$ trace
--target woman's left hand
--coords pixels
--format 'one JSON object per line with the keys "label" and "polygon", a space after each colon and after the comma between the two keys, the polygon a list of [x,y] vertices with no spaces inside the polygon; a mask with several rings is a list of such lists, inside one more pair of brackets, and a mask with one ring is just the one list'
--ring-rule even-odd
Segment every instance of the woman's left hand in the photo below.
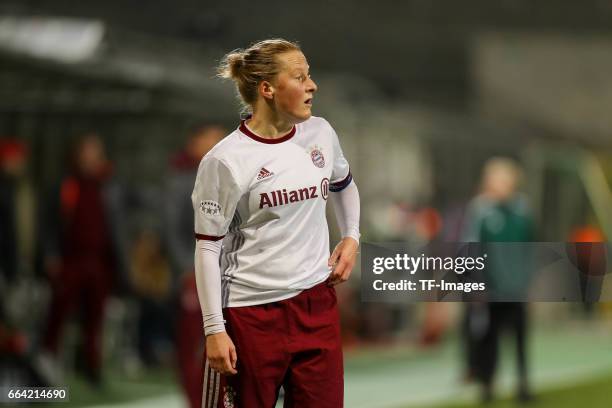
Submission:
{"label": "woman's left hand", "polygon": [[344,237],[335,248],[328,261],[328,265],[333,268],[327,282],[328,286],[333,286],[348,280],[356,261],[357,251],[359,245],[357,241],[350,237]]}

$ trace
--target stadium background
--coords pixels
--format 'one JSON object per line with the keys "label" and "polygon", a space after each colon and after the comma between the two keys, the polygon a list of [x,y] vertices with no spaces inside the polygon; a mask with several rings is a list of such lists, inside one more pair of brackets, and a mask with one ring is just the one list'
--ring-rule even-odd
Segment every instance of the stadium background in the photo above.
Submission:
{"label": "stadium background", "polygon": [[[524,187],[533,207],[540,241],[566,241],[578,227],[601,231],[608,238],[612,232],[612,78],[612,1],[529,1],[522,0],[445,2],[416,0],[370,4],[348,2],[259,3],[242,1],[216,5],[187,1],[120,2],[24,1],[4,0],[0,6],[0,138],[21,140],[28,147],[28,178],[37,206],[45,206],[46,192],[62,177],[71,144],[82,133],[94,130],[103,140],[118,183],[138,199],[126,199],[126,252],[143,230],[164,240],[161,206],[167,181],[169,157],[184,145],[189,130],[199,123],[218,124],[230,130],[236,126],[239,108],[231,85],[214,79],[214,67],[225,52],[258,39],[279,36],[299,41],[309,59],[314,80],[320,85],[313,112],[329,119],[338,132],[362,196],[362,240],[404,240],[423,243],[440,237],[449,228],[454,210],[465,205],[477,191],[482,165],[494,155],[518,159],[526,174]],[[346,347],[346,407],[374,407],[467,406],[477,400],[476,386],[464,382],[460,336],[461,306],[452,304],[403,307],[361,304],[358,299],[359,269],[341,291]],[[605,392],[612,384],[612,307],[604,303],[593,305],[540,303],[531,305],[530,369],[537,406],[607,406]],[[75,321],[68,325],[62,355],[73,406],[184,406],[182,393],[178,385],[171,339],[161,339],[156,350],[160,361],[148,369],[138,360],[135,343],[138,303],[129,291],[115,294],[107,306],[104,336],[105,387],[94,390],[76,374],[78,337]],[[44,274],[33,264],[22,266],[18,280],[7,286],[2,299],[25,338],[26,354],[34,359],[50,296]],[[504,353],[499,381],[504,407],[513,404],[513,353]]]}

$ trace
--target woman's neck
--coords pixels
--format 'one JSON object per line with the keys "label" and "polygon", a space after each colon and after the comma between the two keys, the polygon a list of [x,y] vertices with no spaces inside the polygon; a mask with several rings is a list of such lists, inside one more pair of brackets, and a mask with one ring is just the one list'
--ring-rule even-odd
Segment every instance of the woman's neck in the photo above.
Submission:
{"label": "woman's neck", "polygon": [[289,122],[285,119],[280,117],[272,112],[266,112],[256,111],[251,118],[246,121],[246,124],[250,130],[259,136],[268,139],[274,139],[282,137],[291,131],[294,125],[293,123]]}

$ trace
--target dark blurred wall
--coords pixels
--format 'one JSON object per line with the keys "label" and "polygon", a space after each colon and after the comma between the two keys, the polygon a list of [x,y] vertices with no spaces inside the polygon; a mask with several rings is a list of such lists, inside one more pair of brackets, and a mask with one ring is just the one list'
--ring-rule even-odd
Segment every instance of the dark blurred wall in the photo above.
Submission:
{"label": "dark blurred wall", "polygon": [[572,33],[610,32],[612,25],[612,2],[589,0],[578,2],[570,0],[546,0],[542,1],[508,0],[497,1],[473,0],[458,2],[431,0],[360,2],[345,0],[331,2],[317,1],[287,3],[279,0],[262,3],[240,0],[229,2],[201,2],[194,0],[173,1],[165,0],[149,1],[144,8],[141,2],[113,0],[80,2],[65,0],[31,0],[27,1],[5,0],[0,7],[0,14],[20,14],[35,13],[96,18],[123,29],[185,39],[217,48],[220,52],[242,46],[253,40],[274,36],[284,36],[301,42],[311,60],[315,75],[318,70],[347,71],[376,81],[389,95],[460,107],[471,91],[468,82],[469,62],[466,51],[473,35],[484,30],[566,31]]}

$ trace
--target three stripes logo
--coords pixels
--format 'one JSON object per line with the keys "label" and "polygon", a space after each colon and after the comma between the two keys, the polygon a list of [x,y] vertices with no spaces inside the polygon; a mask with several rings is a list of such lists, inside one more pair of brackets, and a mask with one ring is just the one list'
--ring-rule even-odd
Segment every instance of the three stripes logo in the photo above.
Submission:
{"label": "three stripes logo", "polygon": [[257,179],[257,180],[261,180],[268,177],[272,176],[274,173],[271,172],[265,168],[262,167],[258,174]]}

